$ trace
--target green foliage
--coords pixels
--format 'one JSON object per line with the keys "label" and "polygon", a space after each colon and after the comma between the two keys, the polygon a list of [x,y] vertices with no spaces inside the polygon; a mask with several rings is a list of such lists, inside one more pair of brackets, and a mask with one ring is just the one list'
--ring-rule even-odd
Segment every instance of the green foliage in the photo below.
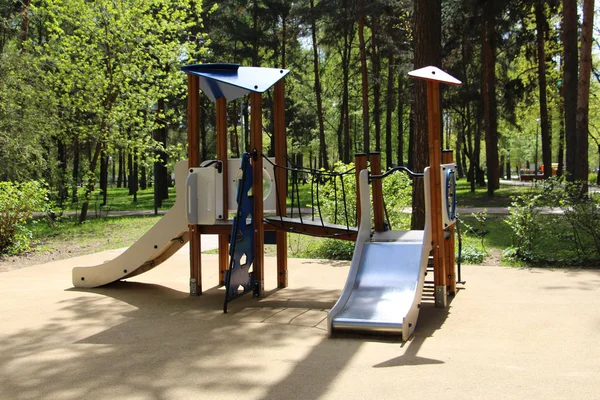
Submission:
{"label": "green foliage", "polygon": [[[505,252],[505,256],[532,264],[571,265],[578,265],[594,263],[600,260],[600,203],[597,195],[580,195],[580,184],[568,182],[560,178],[553,178],[540,183],[542,192],[538,194],[528,194],[515,198],[510,209],[511,215],[505,220],[512,230],[513,246]],[[559,210],[559,214],[553,213],[541,213],[545,206],[547,210]]]}
{"label": "green foliage", "polygon": [[472,245],[468,245],[463,248],[461,252],[461,263],[468,264],[481,264],[484,260],[486,256],[486,253],[482,251],[478,248]]}
{"label": "green foliage", "polygon": [[356,180],[354,172],[354,163],[346,164],[339,162],[334,165],[335,174],[320,187],[318,197],[324,220],[330,223],[334,223],[342,225],[356,226]]}
{"label": "green foliage", "polygon": [[332,239],[325,239],[315,248],[311,251],[308,252],[311,258],[334,260],[351,260],[354,252],[355,243],[351,241]]}
{"label": "green foliage", "polygon": [[48,190],[42,183],[35,181],[21,183],[5,182],[0,182],[0,255],[13,255],[28,250],[32,236],[32,232],[26,225],[31,218],[34,211],[43,211],[47,208],[48,194]]}
{"label": "green foliage", "polygon": [[[356,227],[356,179],[353,171],[354,163],[346,164],[339,162],[334,165],[334,170],[338,175],[333,179],[326,182],[320,190],[319,196],[324,219],[331,223],[346,224],[346,212],[348,216],[348,224]],[[396,172],[383,179],[382,187],[387,220],[390,225],[390,229],[407,229],[410,223],[410,214],[405,210],[412,205],[412,189],[410,177],[401,172]],[[344,189],[342,190],[342,180]],[[346,207],[344,208],[344,198]]]}

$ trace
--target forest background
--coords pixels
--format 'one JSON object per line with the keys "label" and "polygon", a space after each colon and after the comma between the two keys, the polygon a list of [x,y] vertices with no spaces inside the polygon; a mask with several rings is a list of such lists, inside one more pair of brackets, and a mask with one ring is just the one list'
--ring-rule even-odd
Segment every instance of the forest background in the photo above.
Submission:
{"label": "forest background", "polygon": [[[594,37],[594,1],[488,0],[303,0],[294,2],[277,0],[178,0],[0,0],[0,181],[45,181],[58,207],[67,202],[81,204],[80,221],[86,220],[90,198],[97,191],[106,196],[108,186],[128,187],[131,195],[151,184],[158,202],[167,197],[173,163],[187,157],[186,80],[180,66],[195,63],[222,62],[291,69],[286,82],[287,154],[296,164],[330,170],[336,162],[351,163],[354,153],[380,151],[386,168],[401,164],[419,172],[428,164],[425,86],[407,78],[407,71],[434,64],[461,80],[464,85],[443,91],[443,147],[454,149],[458,175],[469,179],[473,191],[483,186],[492,197],[501,176],[544,167],[544,173],[550,176],[555,162],[556,172],[587,185],[588,174],[600,164],[600,121],[598,117],[600,77],[592,55],[600,48]],[[249,138],[248,99],[242,99],[228,104],[229,155],[236,158],[247,149]],[[202,160],[215,157],[215,118],[213,105],[203,96],[200,106]],[[266,153],[271,152],[272,125],[271,94],[267,93],[263,112]],[[423,223],[421,191],[415,184],[415,227]]]}

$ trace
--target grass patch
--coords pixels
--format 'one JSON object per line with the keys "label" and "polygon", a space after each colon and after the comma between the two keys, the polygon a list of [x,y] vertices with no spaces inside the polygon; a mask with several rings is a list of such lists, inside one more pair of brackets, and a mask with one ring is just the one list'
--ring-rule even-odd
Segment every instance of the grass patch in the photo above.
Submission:
{"label": "grass patch", "polygon": [[[138,190],[137,197],[137,201],[134,201],[133,195],[129,195],[129,190],[125,188],[110,187],[107,193],[107,207],[101,207],[103,197],[97,192],[93,194],[90,201],[90,213],[98,212],[102,209],[110,211],[127,211],[150,210],[154,210],[154,189],[150,188],[143,190]],[[173,206],[176,197],[175,192],[175,187],[169,187],[169,198],[164,200],[158,210],[168,210]],[[63,204],[63,209],[67,211],[78,211],[81,207],[81,200],[77,203],[68,202]],[[79,199],[83,199],[84,191],[81,187],[79,193]]]}
{"label": "grass patch", "polygon": [[[495,215],[475,216],[471,214],[460,216],[459,228],[461,233],[462,245],[463,264],[483,264],[490,263],[489,258],[499,258],[503,251],[511,246],[511,229],[504,221],[505,216],[501,215]],[[508,265],[513,265],[503,260],[501,264]],[[458,240],[456,240],[456,251],[458,256]]]}
{"label": "grass patch", "polygon": [[539,192],[539,189],[533,186],[507,185],[500,184],[500,189],[495,191],[492,197],[488,196],[487,192],[487,188],[476,187],[475,193],[470,191],[470,183],[465,180],[467,179],[461,179],[457,181],[457,196],[459,207],[506,207],[510,206],[513,197],[532,192]]}
{"label": "grass patch", "polygon": [[130,246],[154,225],[162,217],[158,216],[121,216],[102,219],[89,219],[82,224],[78,223],[76,218],[63,218],[59,222],[47,223],[42,220],[32,221],[30,225],[33,232],[33,239],[36,249],[44,251],[56,251],[72,245],[79,248],[86,249],[85,253],[89,253]]}

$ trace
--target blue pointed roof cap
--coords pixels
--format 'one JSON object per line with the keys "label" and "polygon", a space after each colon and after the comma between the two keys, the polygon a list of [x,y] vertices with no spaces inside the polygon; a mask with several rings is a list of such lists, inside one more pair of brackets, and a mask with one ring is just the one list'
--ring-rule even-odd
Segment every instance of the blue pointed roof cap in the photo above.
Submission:
{"label": "blue pointed roof cap", "polygon": [[199,76],[200,89],[213,101],[225,96],[226,101],[230,102],[251,92],[262,93],[266,91],[276,83],[287,75],[290,71],[285,69],[254,67],[243,67],[237,64],[229,64],[215,63],[211,64],[197,64],[184,66],[180,69],[188,74]]}

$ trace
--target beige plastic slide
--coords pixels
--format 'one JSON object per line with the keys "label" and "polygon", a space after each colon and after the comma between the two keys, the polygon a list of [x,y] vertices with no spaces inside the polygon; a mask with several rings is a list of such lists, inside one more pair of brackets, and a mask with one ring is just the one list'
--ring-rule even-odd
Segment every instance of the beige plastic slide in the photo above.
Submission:
{"label": "beige plastic slide", "polygon": [[87,288],[98,287],[119,280],[138,275],[155,267],[167,259],[183,246],[188,240],[188,226],[186,210],[186,187],[185,183],[188,172],[188,160],[178,161],[175,167],[176,189],[176,200],[174,206],[144,235],[123,253],[114,259],[99,265],[73,268],[72,273],[72,279],[74,287]]}

